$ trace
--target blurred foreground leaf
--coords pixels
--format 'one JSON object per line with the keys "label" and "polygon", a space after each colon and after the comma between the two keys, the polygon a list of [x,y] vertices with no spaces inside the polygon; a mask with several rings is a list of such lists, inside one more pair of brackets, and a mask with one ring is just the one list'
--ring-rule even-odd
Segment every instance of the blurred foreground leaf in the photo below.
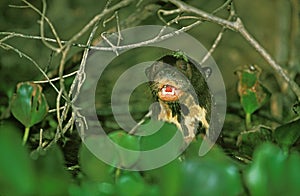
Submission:
{"label": "blurred foreground leaf", "polygon": [[[111,172],[115,169],[111,166],[105,163],[95,156],[88,148],[83,142],[79,152],[79,163],[81,167],[82,172],[86,175],[87,179],[93,182],[105,182],[112,183],[114,178],[113,172]],[[87,139],[89,144],[93,143],[98,144],[98,138],[94,138],[92,137]]]}
{"label": "blurred foreground leaf", "polygon": [[[154,120],[154,125],[147,128],[148,130],[149,128],[148,133],[153,133],[148,135],[141,138],[141,149],[145,151],[150,150],[152,150],[160,147],[167,143],[171,140],[174,139],[174,144],[177,146],[174,146],[174,152],[176,152],[176,148],[179,149],[181,144],[183,144],[183,137],[177,137],[176,135],[179,131],[177,127],[173,124],[169,123],[165,123],[161,124],[161,121],[155,122]],[[159,126],[157,127],[156,123],[162,125],[161,127]],[[144,132],[147,132],[147,130],[142,130]],[[141,130],[136,131],[138,132],[141,131]]]}
{"label": "blurred foreground leaf", "polygon": [[114,196],[116,191],[115,185],[114,185],[110,183],[103,182],[101,183],[88,181],[85,181],[81,182],[80,186],[73,184],[70,186],[69,191],[69,195],[72,196]]}
{"label": "blurred foreground leaf", "polygon": [[58,146],[54,145],[46,151],[40,154],[35,162],[35,166],[37,174],[38,180],[38,185],[36,188],[38,193],[37,195],[49,196],[52,195],[66,195],[68,191],[68,186],[71,181],[71,177],[67,171],[64,165],[64,158],[62,153]]}
{"label": "blurred foreground leaf", "polygon": [[36,185],[36,181],[34,169],[33,164],[29,158],[27,153],[25,149],[21,146],[20,135],[11,126],[1,125],[0,128],[0,155],[1,159],[0,164],[0,195],[33,195]]}
{"label": "blurred foreground leaf", "polygon": [[116,186],[118,191],[118,195],[123,196],[136,196],[143,195],[143,193],[145,190],[146,184],[145,184],[143,179],[139,173],[137,172],[126,172],[126,173],[120,176],[116,181]]}
{"label": "blurred foreground leaf", "polygon": [[159,168],[147,171],[145,171],[144,176],[145,174],[145,178],[150,178],[149,181],[153,182],[158,185],[160,193],[160,195],[169,196],[176,195],[181,190],[182,180],[183,175],[181,169],[181,162],[177,159],[175,159],[175,160]]}
{"label": "blurred foreground leaf", "polygon": [[250,166],[246,172],[245,178],[246,184],[252,196],[267,196],[282,195],[284,192],[284,195],[295,196],[300,194],[300,166],[300,154],[295,152],[291,154],[287,153],[278,147],[274,145],[269,143],[265,143],[256,150],[254,155],[253,162]]}
{"label": "blurred foreground leaf", "polygon": [[139,158],[140,142],[140,137],[128,134],[127,132],[121,130],[119,131],[115,131],[109,134],[109,138],[117,145],[118,157],[114,157],[117,159],[115,160],[118,165],[118,166],[129,167],[135,163]]}
{"label": "blurred foreground leaf", "polygon": [[[183,179],[182,190],[181,195],[186,195],[195,196],[202,195],[200,196],[211,195],[238,195],[243,193],[243,188],[240,173],[238,168],[236,164],[230,159],[218,148],[215,147],[202,157],[193,157],[184,161],[183,164]],[[193,145],[198,146],[197,143]]]}

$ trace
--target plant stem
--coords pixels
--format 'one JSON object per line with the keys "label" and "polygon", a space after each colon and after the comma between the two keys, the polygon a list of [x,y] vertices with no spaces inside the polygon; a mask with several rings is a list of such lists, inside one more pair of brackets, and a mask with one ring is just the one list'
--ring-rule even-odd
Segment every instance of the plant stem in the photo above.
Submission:
{"label": "plant stem", "polygon": [[25,130],[23,137],[22,145],[25,145],[27,141],[29,135],[30,127],[26,127]]}
{"label": "plant stem", "polygon": [[246,113],[246,129],[249,130],[251,126],[251,113]]}

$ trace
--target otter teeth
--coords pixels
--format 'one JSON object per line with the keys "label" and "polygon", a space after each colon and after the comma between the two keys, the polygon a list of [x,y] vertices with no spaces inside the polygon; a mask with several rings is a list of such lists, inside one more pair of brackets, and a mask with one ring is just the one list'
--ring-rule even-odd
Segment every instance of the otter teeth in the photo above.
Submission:
{"label": "otter teeth", "polygon": [[162,89],[162,94],[165,95],[175,95],[175,88],[173,87],[168,86],[164,86]]}

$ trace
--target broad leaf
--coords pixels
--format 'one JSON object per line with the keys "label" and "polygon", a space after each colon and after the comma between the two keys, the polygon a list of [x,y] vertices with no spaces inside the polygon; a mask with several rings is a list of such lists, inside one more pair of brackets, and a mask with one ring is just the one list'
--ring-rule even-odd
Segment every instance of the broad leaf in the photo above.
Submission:
{"label": "broad leaf", "polygon": [[299,195],[300,191],[300,175],[299,177],[300,169],[300,157],[299,153],[294,153],[290,154],[290,155],[278,147],[273,145],[274,144],[266,143],[256,150],[254,154],[253,162],[245,173],[245,179],[247,187],[250,192],[250,195],[257,196],[267,196],[280,195],[284,192],[284,195]]}
{"label": "broad leaf", "polygon": [[298,119],[289,123],[276,128],[274,132],[274,137],[277,143],[284,147],[290,148],[289,147],[291,146],[299,139],[300,135],[300,119]]}
{"label": "broad leaf", "polygon": [[21,132],[12,124],[5,123],[0,126],[0,180],[0,194],[7,195],[34,195],[37,179],[36,179],[34,167],[32,161],[28,158],[28,153],[25,148],[21,146],[20,135],[17,133]]}
{"label": "broad leaf", "polygon": [[32,126],[37,123],[38,123],[44,118],[48,111],[48,107],[46,99],[42,92],[42,88],[40,85],[28,82],[24,82],[17,84],[17,89],[16,94],[12,97],[11,104],[11,109],[12,113],[16,119],[17,119],[27,128]]}
{"label": "broad leaf", "polygon": [[[118,163],[118,166],[130,167],[133,164],[139,159],[140,142],[140,138],[136,136],[132,135],[129,134],[124,131],[120,130],[121,131],[115,131],[109,134],[109,138],[114,141],[116,145],[118,145],[117,149],[119,149],[118,154],[119,155],[116,159],[116,163]],[[128,149],[131,153],[126,152]],[[125,149],[125,151],[122,150]]]}
{"label": "broad leaf", "polygon": [[261,75],[261,70],[258,66],[254,65],[246,65],[236,71],[239,80],[238,85],[238,93],[240,97],[242,106],[245,111],[248,115],[253,113],[265,104],[266,101],[269,100],[270,96],[270,92],[260,83],[259,79],[260,73]]}

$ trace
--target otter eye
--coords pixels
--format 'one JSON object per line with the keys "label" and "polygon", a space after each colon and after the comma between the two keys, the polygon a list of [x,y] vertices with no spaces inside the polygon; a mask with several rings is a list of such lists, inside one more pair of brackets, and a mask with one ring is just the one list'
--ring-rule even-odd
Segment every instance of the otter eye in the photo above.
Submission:
{"label": "otter eye", "polygon": [[181,69],[186,70],[187,70],[187,64],[181,64]]}
{"label": "otter eye", "polygon": [[188,67],[186,62],[182,61],[180,61],[180,60],[176,62],[177,67],[182,70],[186,71]]}

